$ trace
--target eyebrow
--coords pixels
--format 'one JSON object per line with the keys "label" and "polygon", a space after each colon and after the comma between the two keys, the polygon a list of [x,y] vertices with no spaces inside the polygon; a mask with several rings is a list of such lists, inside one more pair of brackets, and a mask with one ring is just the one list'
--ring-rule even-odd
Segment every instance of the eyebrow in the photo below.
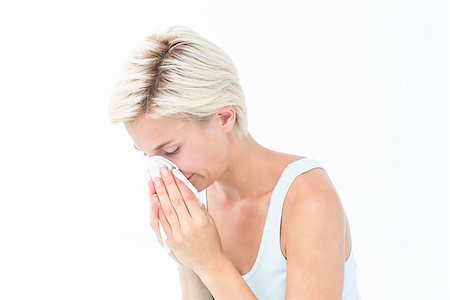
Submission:
{"label": "eyebrow", "polygon": [[[169,142],[165,142],[161,144],[156,148],[153,150],[158,150],[163,148],[165,146],[173,142],[174,141],[167,141]],[[140,149],[136,147],[137,146],[133,144],[134,148],[135,148],[139,151],[143,151],[141,150]]]}

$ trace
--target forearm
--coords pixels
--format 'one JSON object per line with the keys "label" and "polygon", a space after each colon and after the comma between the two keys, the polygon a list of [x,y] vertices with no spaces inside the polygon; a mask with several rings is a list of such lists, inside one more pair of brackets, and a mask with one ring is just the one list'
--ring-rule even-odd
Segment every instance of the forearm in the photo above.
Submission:
{"label": "forearm", "polygon": [[257,300],[257,298],[244,280],[239,272],[228,259],[225,259],[213,269],[204,274],[200,274],[201,281],[204,283],[216,300],[229,299]]}
{"label": "forearm", "polygon": [[195,300],[199,299],[200,300],[212,300],[213,298],[210,292],[198,276],[190,269],[180,265],[178,268],[180,276],[180,281],[182,292],[182,299],[185,300],[191,300],[191,299]]}

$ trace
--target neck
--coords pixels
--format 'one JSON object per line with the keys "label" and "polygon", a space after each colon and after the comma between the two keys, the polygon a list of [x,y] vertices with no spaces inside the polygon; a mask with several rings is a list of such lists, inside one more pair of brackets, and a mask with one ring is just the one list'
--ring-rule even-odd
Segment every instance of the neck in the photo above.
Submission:
{"label": "neck", "polygon": [[219,199],[223,199],[229,204],[236,204],[243,201],[253,200],[273,190],[274,183],[275,184],[273,175],[276,170],[274,170],[273,162],[274,152],[260,145],[248,134],[246,138],[242,141],[235,139],[232,141],[227,163],[222,175],[210,186]]}

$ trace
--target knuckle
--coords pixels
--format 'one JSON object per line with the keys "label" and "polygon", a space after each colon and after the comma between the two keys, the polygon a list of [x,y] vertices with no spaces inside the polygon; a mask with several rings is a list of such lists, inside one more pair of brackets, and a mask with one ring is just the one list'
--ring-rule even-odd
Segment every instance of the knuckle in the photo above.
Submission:
{"label": "knuckle", "polygon": [[188,194],[185,198],[185,201],[188,202],[197,202],[197,200],[192,194]]}
{"label": "knuckle", "polygon": [[182,232],[184,236],[192,236],[194,231],[192,227],[189,225],[187,225],[182,228]]}
{"label": "knuckle", "polygon": [[198,224],[197,222],[198,226],[200,226],[202,228],[207,226],[209,222],[206,216],[200,216],[198,219]]}
{"label": "knuckle", "polygon": [[164,213],[166,217],[166,218],[173,217],[175,215],[175,211],[171,208],[167,208],[164,212]]}
{"label": "knuckle", "polygon": [[168,186],[168,184],[172,184],[174,182],[172,177],[170,173],[169,172],[169,176],[165,177],[164,176],[164,181]]}
{"label": "knuckle", "polygon": [[[183,240],[183,237],[179,234],[175,234],[171,240],[170,239],[170,244],[168,243],[171,248],[176,249],[177,249],[178,245],[181,245]],[[168,241],[169,243],[169,240]]]}
{"label": "knuckle", "polygon": [[162,185],[157,188],[156,189],[156,193],[158,196],[163,195],[165,195],[166,191],[163,185]]}
{"label": "knuckle", "polygon": [[181,206],[183,203],[183,199],[180,197],[174,197],[174,200],[172,200],[173,205],[176,206]]}

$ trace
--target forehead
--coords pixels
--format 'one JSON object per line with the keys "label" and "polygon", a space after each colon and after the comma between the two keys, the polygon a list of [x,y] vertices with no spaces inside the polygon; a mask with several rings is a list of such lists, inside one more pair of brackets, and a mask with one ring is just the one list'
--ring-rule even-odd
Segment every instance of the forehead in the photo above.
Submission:
{"label": "forehead", "polygon": [[162,143],[185,136],[187,132],[192,130],[195,127],[192,121],[170,118],[153,119],[147,115],[140,118],[129,122],[124,122],[124,126],[133,140],[135,145],[141,149],[147,149],[150,147],[155,147],[161,143]]}

